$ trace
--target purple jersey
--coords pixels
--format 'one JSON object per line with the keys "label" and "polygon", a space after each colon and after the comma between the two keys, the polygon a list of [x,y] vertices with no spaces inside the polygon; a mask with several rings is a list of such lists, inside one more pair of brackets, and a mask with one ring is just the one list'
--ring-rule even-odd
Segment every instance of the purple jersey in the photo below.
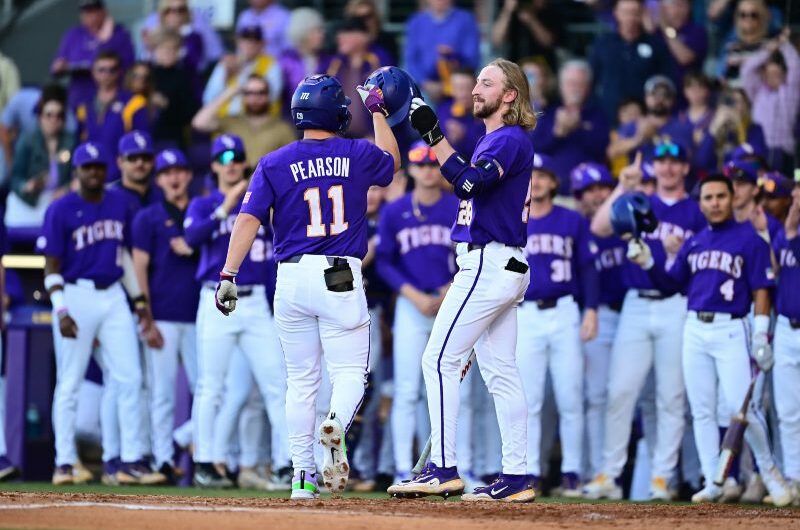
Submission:
{"label": "purple jersey", "polygon": [[324,140],[303,140],[292,143],[262,157],[252,177],[249,188],[243,199],[241,211],[257,217],[264,226],[270,223],[269,209],[274,208],[273,222],[276,260],[281,261],[293,256],[307,254],[356,257],[362,260],[367,251],[367,235],[366,198],[369,187],[373,185],[386,186],[391,183],[394,171],[394,161],[391,155],[367,141],[334,137]]}
{"label": "purple jersey", "polygon": [[776,309],[779,314],[794,320],[800,318],[800,299],[798,295],[800,291],[800,235],[788,241],[784,230],[782,230],[773,241],[773,246],[780,269],[777,293]]}
{"label": "purple jersey", "polygon": [[[214,211],[224,202],[224,195],[218,190],[214,190],[208,196],[195,198],[189,203],[184,224],[184,238],[190,246],[200,249],[200,260],[195,277],[198,281],[216,284],[225,263],[231,233],[240,208],[236,205],[224,220],[214,218]],[[275,269],[273,257],[272,236],[268,222],[259,228],[256,238],[237,275],[237,283],[241,285],[270,285]]]}
{"label": "purple jersey", "polygon": [[405,284],[409,284],[421,291],[432,293],[451,281],[456,270],[450,231],[458,210],[458,200],[453,194],[445,192],[435,204],[429,206],[420,204],[415,208],[412,202],[412,193],[407,194],[393,202],[384,206],[379,221],[379,242],[377,247],[376,262],[379,274],[397,292]]}
{"label": "purple jersey", "polygon": [[59,258],[61,262],[61,274],[66,282],[74,282],[78,279],[90,279],[103,286],[109,285],[120,279],[123,273],[122,266],[122,253],[129,244],[130,215],[124,195],[116,190],[106,190],[100,203],[88,202],[76,192],[72,192],[53,202],[47,210],[41,236],[37,239],[37,251],[42,254]]}
{"label": "purple jersey", "polygon": [[572,294],[578,301],[582,296],[579,281],[581,270],[586,265],[593,266],[595,257],[595,246],[590,234],[588,220],[576,212],[555,204],[548,214],[540,218],[530,218],[527,229],[528,237],[524,250],[532,276],[536,280],[530,282],[524,298],[528,300],[555,299]]}
{"label": "purple jersey", "polygon": [[150,258],[148,273],[152,312],[154,319],[175,322],[194,322],[196,318],[200,287],[195,278],[198,262],[196,255],[190,256],[179,256],[171,250],[170,239],[183,236],[184,213],[169,203],[161,202],[142,208],[134,219],[131,232],[132,246],[149,254]]}
{"label": "purple jersey", "polygon": [[140,210],[148,206],[161,203],[164,199],[163,191],[158,186],[150,185],[146,193],[142,196],[135,190],[127,188],[123,185],[121,179],[108,185],[106,189],[114,189],[119,191],[126,197],[131,214],[131,218],[135,218]]}
{"label": "purple jersey", "polygon": [[599,304],[613,306],[621,303],[625,296],[626,290],[623,280],[623,266],[626,262],[627,244],[616,236],[595,239],[598,251],[595,260],[595,265],[599,275],[599,283],[600,287]]}
{"label": "purple jersey", "polygon": [[[741,316],[749,314],[753,299],[752,294],[754,290],[770,288],[775,285],[769,244],[757,234],[750,222],[738,223],[732,220],[720,225],[706,228],[685,242],[673,263],[668,269],[668,274],[677,286],[688,285],[688,310],[725,313]],[[658,263],[650,274],[662,274],[662,269]],[[663,250],[655,252],[661,254],[663,260]]]}
{"label": "purple jersey", "polygon": [[[652,240],[657,239],[663,242],[669,235],[679,235],[686,241],[693,235],[700,232],[707,226],[707,222],[694,199],[687,197],[670,205],[657,195],[652,195],[650,199],[652,210],[659,222],[656,230],[648,234],[643,234],[643,240]],[[647,272],[643,270],[637,265],[627,260],[624,269],[624,275],[626,287],[634,289],[649,290],[657,290]],[[669,264],[674,256],[668,256],[668,264]]]}
{"label": "purple jersey", "polygon": [[521,126],[504,126],[483,136],[479,141],[471,160],[473,165],[482,160],[494,160],[502,169],[500,180],[490,187],[471,199],[460,201],[458,216],[452,232],[452,241],[485,244],[493,241],[516,247],[525,247],[528,212],[527,206],[534,155],[533,146],[528,134]]}

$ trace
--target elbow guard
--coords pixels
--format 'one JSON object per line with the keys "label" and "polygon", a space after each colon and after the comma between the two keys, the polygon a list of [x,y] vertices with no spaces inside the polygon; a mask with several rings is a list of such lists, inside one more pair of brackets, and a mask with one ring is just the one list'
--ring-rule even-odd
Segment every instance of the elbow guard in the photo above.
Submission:
{"label": "elbow guard", "polygon": [[455,152],[442,166],[442,174],[454,187],[454,192],[460,199],[469,199],[480,194],[485,187],[500,178],[502,174],[502,168],[493,160],[478,160],[474,166],[468,164],[466,160],[459,154]]}

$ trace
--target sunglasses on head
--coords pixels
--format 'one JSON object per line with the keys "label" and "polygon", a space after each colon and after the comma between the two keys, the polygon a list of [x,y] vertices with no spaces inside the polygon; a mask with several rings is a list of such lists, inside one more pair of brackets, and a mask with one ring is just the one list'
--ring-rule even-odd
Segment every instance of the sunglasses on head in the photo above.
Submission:
{"label": "sunglasses on head", "polygon": [[745,19],[749,18],[754,20],[758,20],[760,18],[760,14],[758,12],[754,11],[741,11],[736,15],[741,19]]}
{"label": "sunglasses on head", "polygon": [[226,150],[219,154],[215,159],[215,161],[223,165],[228,165],[232,163],[242,163],[246,161],[246,156],[242,153],[237,152],[233,150]]}
{"label": "sunglasses on head", "polygon": [[269,91],[265,89],[263,90],[245,90],[241,93],[245,96],[267,96],[269,95]]}
{"label": "sunglasses on head", "polygon": [[655,150],[655,157],[658,158],[668,157],[679,158],[681,154],[681,148],[676,144],[666,143],[656,145]]}
{"label": "sunglasses on head", "polygon": [[144,153],[139,153],[133,154],[125,156],[126,161],[130,163],[143,162],[152,162],[154,158],[153,155]]}
{"label": "sunglasses on head", "polygon": [[421,164],[437,164],[437,162],[430,151],[428,147],[421,146],[413,149],[409,151],[408,159],[410,163]]}

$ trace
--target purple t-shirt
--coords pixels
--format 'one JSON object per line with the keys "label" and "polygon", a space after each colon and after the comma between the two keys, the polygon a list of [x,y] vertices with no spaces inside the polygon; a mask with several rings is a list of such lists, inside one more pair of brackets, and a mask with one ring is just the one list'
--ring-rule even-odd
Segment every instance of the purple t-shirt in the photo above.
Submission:
{"label": "purple t-shirt", "polygon": [[407,283],[422,291],[432,293],[451,281],[456,270],[453,248],[450,236],[450,231],[458,210],[458,200],[453,194],[445,192],[436,203],[428,206],[420,204],[414,209],[411,192],[384,206],[380,216],[378,228],[379,239],[376,255],[376,264],[379,274],[395,291],[399,291],[402,286]]}
{"label": "purple t-shirt", "polygon": [[556,205],[547,215],[538,219],[531,217],[527,226],[527,242],[524,251],[535,281],[531,281],[525,295],[526,300],[554,299],[573,294],[576,300],[580,298],[579,274],[582,267],[587,264],[591,264],[596,257],[590,233],[588,220],[576,212],[560,206]]}
{"label": "purple t-shirt", "polygon": [[[701,231],[707,226],[707,222],[694,199],[687,197],[671,205],[664,202],[659,196],[654,194],[650,198],[652,210],[659,223],[657,228],[653,233],[643,234],[643,239],[648,240],[658,239],[663,242],[669,235],[677,235],[683,237],[684,241],[688,240],[691,236]],[[657,290],[648,273],[627,259],[624,268],[624,275],[626,286],[633,289],[652,290]],[[669,256],[667,266],[671,263],[674,256]]]}
{"label": "purple t-shirt", "polygon": [[334,137],[324,140],[303,140],[292,143],[262,157],[252,177],[249,188],[243,199],[241,211],[257,217],[264,226],[270,223],[269,209],[274,208],[273,225],[275,236],[275,259],[279,262],[293,256],[305,254],[357,257],[362,260],[367,251],[367,234],[366,201],[367,191],[371,185],[386,186],[391,183],[394,171],[394,161],[391,155],[367,141]]}
{"label": "purple t-shirt", "polygon": [[706,228],[684,243],[673,263],[668,269],[669,276],[679,285],[687,285],[688,309],[696,311],[711,311],[741,316],[749,314],[753,299],[751,294],[756,290],[775,286],[775,277],[771,261],[769,245],[757,233],[749,222],[739,223],[731,220],[718,226]]}
{"label": "purple t-shirt", "polygon": [[[200,250],[200,260],[195,277],[200,282],[216,283],[225,264],[231,232],[240,209],[239,205],[233,208],[226,219],[220,220],[213,217],[214,211],[224,202],[224,195],[218,190],[214,190],[208,196],[195,198],[189,203],[184,224],[184,238],[189,245]],[[273,257],[272,234],[268,221],[260,227],[251,249],[244,259],[237,276],[237,283],[241,285],[270,285],[270,279],[275,273],[275,265]]]}
{"label": "purple t-shirt", "polygon": [[778,281],[776,308],[778,313],[791,319],[800,319],[800,298],[798,294],[800,290],[800,235],[788,241],[786,237],[785,231],[781,230],[779,234],[773,240],[773,246],[780,269]]}
{"label": "purple t-shirt", "polygon": [[479,141],[471,160],[473,165],[480,161],[494,160],[502,169],[502,176],[494,184],[472,199],[460,201],[458,216],[452,231],[452,240],[458,242],[470,242],[476,244],[486,244],[493,241],[512,246],[521,247],[525,246],[528,214],[528,201],[534,153],[533,145],[527,132],[521,126],[504,126],[483,136]]}
{"label": "purple t-shirt", "polygon": [[109,285],[121,278],[123,271],[121,265],[122,251],[129,246],[129,232],[131,219],[126,199],[122,193],[115,190],[106,190],[101,201],[97,203],[87,202],[77,192],[72,192],[53,202],[47,210],[41,236],[37,240],[37,251],[42,254],[59,258],[61,262],[61,274],[66,282],[73,282],[78,279],[90,279],[101,285]]}
{"label": "purple t-shirt", "polygon": [[195,322],[197,313],[200,286],[195,278],[198,262],[196,255],[188,256],[180,256],[171,251],[170,240],[183,235],[183,223],[184,213],[163,201],[141,209],[134,219],[131,232],[131,236],[133,247],[148,253],[150,257],[148,273],[152,312],[155,319],[176,322]]}
{"label": "purple t-shirt", "polygon": [[599,301],[601,305],[610,305],[619,304],[625,297],[626,289],[623,279],[623,267],[626,262],[627,244],[616,236],[602,238],[594,237],[598,250],[595,260],[595,266],[598,271],[600,288]]}

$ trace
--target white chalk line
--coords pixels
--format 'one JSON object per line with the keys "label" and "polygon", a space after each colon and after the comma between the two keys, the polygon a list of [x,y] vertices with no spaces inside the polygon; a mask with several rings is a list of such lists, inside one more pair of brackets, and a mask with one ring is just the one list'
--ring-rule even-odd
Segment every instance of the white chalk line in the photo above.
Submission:
{"label": "white chalk line", "polygon": [[[334,512],[338,515],[367,515],[371,516],[378,515],[365,512],[346,511],[338,510],[333,506],[327,510],[312,508],[296,507],[288,508],[267,508],[232,506],[208,506],[186,505],[144,504],[115,503],[84,501],[75,502],[34,503],[22,504],[0,504],[0,511],[7,510],[33,510],[57,508],[111,508],[135,511],[170,511],[193,512],[232,512],[255,513],[284,513],[289,512],[320,515],[329,515]],[[401,517],[409,517],[405,513]]]}

